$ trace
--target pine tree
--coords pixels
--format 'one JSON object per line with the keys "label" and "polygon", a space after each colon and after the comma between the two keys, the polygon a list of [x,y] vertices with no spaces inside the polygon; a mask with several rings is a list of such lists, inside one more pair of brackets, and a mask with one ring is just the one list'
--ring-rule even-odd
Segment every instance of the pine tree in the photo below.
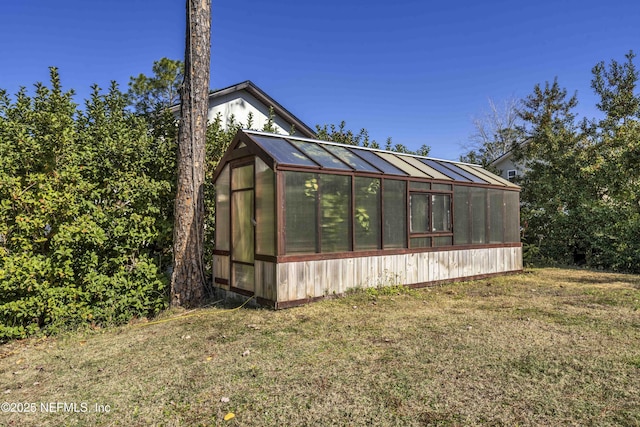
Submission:
{"label": "pine tree", "polygon": [[203,299],[205,282],[203,259],[204,237],[204,198],[205,146],[207,126],[210,57],[211,1],[207,0],[187,0],[187,31],[185,57],[185,76],[181,99],[181,116],[178,141],[178,172],[175,205],[175,217],[173,255],[174,261],[171,282],[171,305],[176,306],[195,306]]}

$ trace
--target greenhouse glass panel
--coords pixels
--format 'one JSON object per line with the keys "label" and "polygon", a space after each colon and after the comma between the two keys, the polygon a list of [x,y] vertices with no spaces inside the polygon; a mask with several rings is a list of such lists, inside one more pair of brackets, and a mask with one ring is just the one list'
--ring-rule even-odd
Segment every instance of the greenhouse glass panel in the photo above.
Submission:
{"label": "greenhouse glass panel", "polygon": [[314,144],[297,140],[288,140],[294,145],[306,154],[310,158],[325,168],[330,168],[346,170],[352,170],[349,166],[339,160],[334,156],[325,150],[318,144]]}
{"label": "greenhouse glass panel", "polygon": [[413,193],[410,196],[410,233],[425,233],[429,232],[429,194]]}
{"label": "greenhouse glass panel", "polygon": [[410,244],[411,248],[418,248],[431,247],[431,238],[429,237],[415,237],[410,239]]}
{"label": "greenhouse glass panel", "polygon": [[504,190],[489,189],[490,228],[489,239],[489,243],[503,243],[504,234],[503,229],[504,225],[504,205],[503,196]]}
{"label": "greenhouse glass panel", "polygon": [[451,191],[452,189],[452,185],[450,184],[433,183],[432,186],[432,190],[441,191]]}
{"label": "greenhouse glass panel", "polygon": [[472,224],[472,244],[479,244],[486,243],[486,216],[487,206],[486,197],[487,189],[481,188],[471,187],[471,202]]}
{"label": "greenhouse glass panel", "polygon": [[[488,172],[483,170],[480,166],[475,166],[463,164],[459,164],[458,166],[463,169],[481,178],[491,184],[500,185],[504,185],[501,178]],[[514,186],[510,182],[508,186]]]}
{"label": "greenhouse glass panel", "polygon": [[408,175],[402,171],[377,155],[375,152],[367,150],[361,149],[360,150],[354,149],[349,149],[377,168],[386,174],[391,174],[405,176]]}
{"label": "greenhouse glass panel", "polygon": [[408,156],[403,156],[403,159],[434,179],[443,180],[451,180],[449,177],[439,172],[438,171],[422,162],[420,158]]}
{"label": "greenhouse glass panel", "polygon": [[232,260],[237,261],[251,263],[254,261],[254,228],[251,220],[253,213],[253,190],[246,190],[244,191],[237,191],[232,193],[232,210],[233,214],[232,231],[233,242],[232,251]]}
{"label": "greenhouse glass panel", "polygon": [[453,240],[451,236],[439,236],[433,238],[433,246],[436,247],[447,246],[451,246],[452,244],[452,240]]}
{"label": "greenhouse glass panel", "polygon": [[240,264],[234,263],[233,266],[233,286],[245,290],[253,292],[255,287],[255,270],[253,265]]}
{"label": "greenhouse glass panel", "polygon": [[279,163],[284,164],[314,167],[318,168],[318,165],[285,140],[280,138],[273,138],[251,135],[251,138],[255,140],[263,149]]}
{"label": "greenhouse glass panel", "polygon": [[520,242],[519,204],[519,193],[515,191],[506,191],[505,194],[506,214],[505,221],[505,242],[510,243],[515,243]]}
{"label": "greenhouse glass panel", "polygon": [[409,186],[410,190],[421,190],[426,191],[431,189],[431,184],[427,182],[409,181]]}
{"label": "greenhouse glass panel", "polygon": [[227,164],[221,172],[216,181],[215,186],[215,248],[219,250],[223,250],[228,251],[230,247],[229,245],[230,239],[230,229],[229,225],[230,219],[230,176],[229,167]]}
{"label": "greenhouse glass panel", "polygon": [[431,159],[421,159],[421,161],[441,173],[457,181],[463,181],[461,182],[470,181],[466,177],[459,174],[446,167],[446,166],[438,162]]}
{"label": "greenhouse glass panel", "polygon": [[402,156],[386,152],[380,152],[376,154],[389,162],[406,173],[410,176],[414,177],[427,178],[432,178],[430,176],[419,169],[402,159],[409,156]]}
{"label": "greenhouse glass panel", "polygon": [[355,205],[354,220],[355,242],[355,249],[359,250],[378,249],[380,240],[380,179],[357,177],[355,179]]}
{"label": "greenhouse glass panel", "polygon": [[463,245],[471,243],[470,222],[470,208],[469,201],[470,187],[462,186],[454,186],[454,243],[457,245]]}
{"label": "greenhouse glass panel", "polygon": [[370,172],[379,173],[380,171],[360,157],[355,154],[344,147],[327,144],[323,146],[341,160],[349,165],[354,169],[358,171],[363,171]]}
{"label": "greenhouse glass panel", "polygon": [[487,181],[482,180],[482,179],[475,175],[459,167],[455,164],[446,162],[448,163],[443,163],[447,166],[446,167],[452,170],[462,176],[475,183],[483,184],[487,184]]}
{"label": "greenhouse glass panel", "polygon": [[276,237],[275,228],[275,173],[261,159],[256,157],[255,165],[256,181],[255,193],[256,201],[256,252],[260,254],[269,255],[275,255],[275,241]]}
{"label": "greenhouse glass panel", "polygon": [[431,196],[432,232],[446,232],[451,231],[451,199],[449,194],[435,194]]}
{"label": "greenhouse glass panel", "polygon": [[246,165],[231,169],[231,190],[239,190],[245,188],[253,188],[253,165]]}
{"label": "greenhouse glass panel", "polygon": [[231,180],[231,189],[234,190],[244,189],[253,187],[253,163],[248,165],[239,167],[232,169]]}
{"label": "greenhouse glass panel", "polygon": [[383,196],[383,207],[384,211],[383,216],[383,236],[385,249],[394,248],[406,248],[406,202],[405,198],[406,190],[406,184],[404,181],[390,180],[385,179],[383,183],[384,187]]}
{"label": "greenhouse glass panel", "polygon": [[302,253],[315,253],[317,248],[317,235],[316,231],[317,217],[317,200],[318,186],[317,175],[312,173],[288,172],[284,172],[285,184],[285,250],[287,254]]}
{"label": "greenhouse glass panel", "polygon": [[350,250],[350,229],[349,225],[350,221],[351,193],[351,177],[342,175],[320,174],[320,181],[321,232],[321,252],[337,252]]}

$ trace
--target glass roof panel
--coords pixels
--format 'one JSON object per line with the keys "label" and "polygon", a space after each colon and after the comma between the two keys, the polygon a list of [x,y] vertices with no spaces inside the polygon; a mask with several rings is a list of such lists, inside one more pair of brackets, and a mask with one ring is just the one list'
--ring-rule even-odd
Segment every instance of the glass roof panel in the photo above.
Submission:
{"label": "glass roof panel", "polygon": [[442,173],[457,181],[467,182],[471,181],[468,178],[457,173],[438,162],[431,159],[421,159],[422,162]]}
{"label": "glass roof panel", "polygon": [[317,168],[318,165],[285,140],[281,138],[266,137],[258,135],[253,135],[249,134],[249,136],[271,156],[279,163],[284,164],[306,166]]}
{"label": "glass roof panel", "polygon": [[312,143],[291,139],[290,142],[306,154],[306,155],[319,164],[324,168],[330,168],[347,170],[352,171],[351,167],[347,165],[325,150],[317,143]]}
{"label": "glass roof panel", "polygon": [[407,174],[380,157],[376,153],[368,150],[348,149],[355,153],[362,158],[373,165],[384,173],[406,176]]}
{"label": "glass roof panel", "polygon": [[482,177],[477,174],[472,173],[460,168],[458,164],[447,162],[441,162],[441,164],[463,176],[475,183],[483,184],[487,184],[489,181],[482,179]]}
{"label": "glass roof panel", "polygon": [[490,173],[484,170],[480,166],[475,166],[460,164],[459,167],[472,173],[481,176],[485,179],[491,184],[511,187],[518,188],[518,186],[506,180],[505,180],[498,176]]}
{"label": "glass roof panel", "polygon": [[403,159],[433,178],[436,179],[450,180],[449,176],[444,175],[436,170],[430,167],[423,163],[417,158],[409,156],[402,156]]}
{"label": "glass roof panel", "polygon": [[[328,144],[323,144],[323,148],[324,147],[337,157],[344,162],[348,164],[353,168],[358,171],[366,171],[371,172],[380,173],[380,171],[360,157],[355,154],[351,151],[344,147]],[[363,150],[357,150],[358,153]]]}
{"label": "glass roof panel", "polygon": [[430,176],[418,169],[404,161],[400,157],[395,155],[391,153],[383,152],[376,153],[376,154],[393,164],[395,166],[406,172],[409,175],[413,177],[430,178]]}
{"label": "glass roof panel", "polygon": [[291,137],[246,132],[249,137],[279,164],[305,167],[316,169],[322,167],[349,171],[353,170],[357,171],[442,180],[449,180],[496,185],[514,188],[519,188],[516,184],[491,173],[478,166],[411,156],[403,154],[366,149],[355,146],[354,147],[301,140]]}

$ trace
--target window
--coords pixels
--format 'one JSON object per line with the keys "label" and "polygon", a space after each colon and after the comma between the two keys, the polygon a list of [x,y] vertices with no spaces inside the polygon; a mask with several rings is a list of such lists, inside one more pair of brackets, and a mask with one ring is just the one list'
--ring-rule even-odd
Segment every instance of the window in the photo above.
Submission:
{"label": "window", "polygon": [[451,232],[451,196],[448,194],[433,194],[431,197],[431,232]]}
{"label": "window", "polygon": [[517,177],[517,170],[508,170],[507,173],[507,178],[510,182],[514,182],[516,177]]}
{"label": "window", "polygon": [[410,233],[429,233],[429,194],[413,193],[410,196]]}
{"label": "window", "polygon": [[412,192],[410,195],[410,221],[411,247],[430,247],[432,242],[436,245],[442,246],[451,244],[452,240],[451,236],[444,236],[445,238],[433,236],[429,237],[421,235],[437,233],[451,233],[452,229],[451,200],[451,194],[433,194]]}

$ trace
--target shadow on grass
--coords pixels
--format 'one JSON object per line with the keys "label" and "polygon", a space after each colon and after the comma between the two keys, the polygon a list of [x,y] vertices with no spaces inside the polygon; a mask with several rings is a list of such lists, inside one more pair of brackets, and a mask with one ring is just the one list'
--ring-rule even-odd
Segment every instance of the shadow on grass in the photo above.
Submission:
{"label": "shadow on grass", "polygon": [[559,268],[548,268],[546,275],[549,277],[555,277],[561,281],[579,284],[583,284],[592,285],[597,284],[622,283],[640,290],[640,276],[629,273],[606,271],[594,269],[584,268],[573,266],[563,266]]}

